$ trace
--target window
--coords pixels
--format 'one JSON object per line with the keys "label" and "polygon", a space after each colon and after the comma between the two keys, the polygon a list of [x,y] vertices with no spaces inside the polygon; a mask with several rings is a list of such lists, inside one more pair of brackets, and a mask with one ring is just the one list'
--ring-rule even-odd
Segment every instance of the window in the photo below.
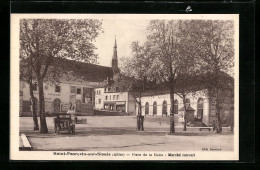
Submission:
{"label": "window", "polygon": [[116,92],[120,91],[119,90],[119,87],[116,87]]}
{"label": "window", "polygon": [[115,100],[115,95],[113,95],[113,100]]}
{"label": "window", "polygon": [[101,100],[100,98],[98,103],[101,104]]}
{"label": "window", "polygon": [[33,91],[37,91],[37,83],[34,83],[32,86]]}
{"label": "window", "polygon": [[75,86],[71,86],[71,93],[75,94],[76,92],[76,87]]}
{"label": "window", "polygon": [[117,100],[119,100],[119,95],[117,95]]}
{"label": "window", "polygon": [[162,106],[162,114],[168,115],[167,114],[167,102],[165,101],[163,101]]}
{"label": "window", "polygon": [[81,88],[77,88],[77,94],[81,94]]}
{"label": "window", "polygon": [[149,113],[149,104],[150,103],[146,102],[145,107],[145,115],[148,115]]}
{"label": "window", "polygon": [[109,100],[111,100],[111,94],[109,97]]}
{"label": "window", "polygon": [[204,102],[202,98],[199,98],[197,104],[197,117],[200,121],[201,120],[203,119],[203,112]]}
{"label": "window", "polygon": [[60,93],[61,91],[61,87],[57,85],[55,85],[55,92],[56,92]]}
{"label": "window", "polygon": [[153,105],[153,115],[157,115],[157,102],[154,102]]}
{"label": "window", "polygon": [[108,96],[105,96],[105,100],[108,100]]}

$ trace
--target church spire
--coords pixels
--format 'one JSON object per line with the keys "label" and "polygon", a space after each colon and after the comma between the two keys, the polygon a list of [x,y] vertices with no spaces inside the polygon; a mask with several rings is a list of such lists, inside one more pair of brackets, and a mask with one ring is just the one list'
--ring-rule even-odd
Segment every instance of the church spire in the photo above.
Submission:
{"label": "church spire", "polygon": [[119,72],[118,65],[117,51],[117,47],[116,36],[115,38],[115,42],[113,51],[112,64],[112,68],[114,73],[118,73]]}
{"label": "church spire", "polygon": [[115,41],[114,48],[117,48],[116,37],[115,35]]}
{"label": "church spire", "polygon": [[113,55],[113,59],[117,59],[117,47],[116,38],[115,36],[115,41]]}

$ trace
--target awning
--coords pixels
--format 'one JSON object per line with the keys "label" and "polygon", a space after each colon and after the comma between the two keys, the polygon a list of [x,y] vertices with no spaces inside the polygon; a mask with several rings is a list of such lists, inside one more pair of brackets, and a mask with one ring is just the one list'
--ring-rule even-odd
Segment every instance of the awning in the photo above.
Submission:
{"label": "awning", "polygon": [[104,102],[104,104],[116,104],[116,102],[108,101],[110,102]]}
{"label": "awning", "polygon": [[116,105],[125,105],[126,102],[116,102]]}

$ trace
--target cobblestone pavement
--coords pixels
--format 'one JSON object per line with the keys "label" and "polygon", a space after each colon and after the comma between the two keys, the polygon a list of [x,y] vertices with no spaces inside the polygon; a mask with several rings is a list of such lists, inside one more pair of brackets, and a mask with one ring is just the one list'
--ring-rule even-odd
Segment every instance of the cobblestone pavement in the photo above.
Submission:
{"label": "cobblestone pavement", "polygon": [[204,148],[213,148],[220,149],[223,151],[233,151],[234,136],[232,132],[230,132],[230,128],[223,128],[223,133],[217,134],[213,131],[200,131],[196,128],[188,128],[186,132],[182,132],[182,127],[176,127],[176,133],[172,134],[169,134],[169,125],[163,123],[155,122],[145,121],[144,125],[145,131],[136,131],[136,118],[132,116],[87,116],[80,118],[87,119],[87,124],[76,124],[76,131],[75,135],[64,132],[59,135],[55,134],[53,128],[53,118],[49,117],[46,118],[49,131],[49,134],[40,134],[39,131],[33,131],[33,122],[31,117],[20,117],[20,133],[25,133],[27,136],[34,150],[60,150],[95,151],[200,151]]}

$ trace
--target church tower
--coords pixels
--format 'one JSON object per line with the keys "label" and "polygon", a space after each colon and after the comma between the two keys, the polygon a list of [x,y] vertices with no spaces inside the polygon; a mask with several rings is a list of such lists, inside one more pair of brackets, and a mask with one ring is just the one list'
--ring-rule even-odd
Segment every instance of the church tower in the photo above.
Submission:
{"label": "church tower", "polygon": [[120,73],[119,72],[118,64],[117,51],[117,45],[116,40],[115,38],[114,50],[113,50],[112,65],[112,69],[114,74]]}

